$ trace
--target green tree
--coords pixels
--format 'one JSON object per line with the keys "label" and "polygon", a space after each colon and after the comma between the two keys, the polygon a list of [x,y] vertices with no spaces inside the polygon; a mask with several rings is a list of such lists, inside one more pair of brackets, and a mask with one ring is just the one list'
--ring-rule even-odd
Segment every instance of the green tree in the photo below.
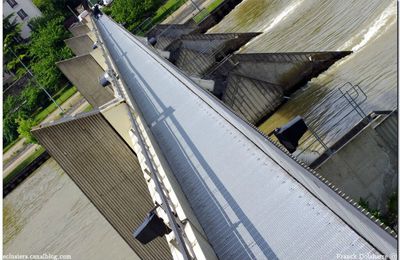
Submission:
{"label": "green tree", "polygon": [[71,15],[71,14],[67,6],[68,6],[72,9],[76,8],[80,3],[81,5],[82,0],[33,0],[33,2],[41,11],[47,19],[53,19],[53,18],[62,16],[65,17]]}
{"label": "green tree", "polygon": [[26,70],[21,66],[20,61],[21,60],[24,62],[29,62],[29,58],[26,54],[27,48],[27,44],[24,43],[24,41],[20,35],[21,29],[21,25],[12,20],[14,16],[14,12],[3,19],[3,58],[6,69],[15,73],[18,78],[25,74]]}
{"label": "green tree", "polygon": [[13,110],[16,110],[19,104],[19,100],[16,98],[12,96],[6,96],[8,97],[4,100],[3,107],[3,140],[4,146],[16,139],[18,136],[17,130],[18,126],[16,120],[18,116],[18,113]]}
{"label": "green tree", "polygon": [[128,30],[131,30],[140,23],[147,17],[153,14],[161,5],[163,1],[159,0],[114,0],[114,1],[111,7],[111,15],[115,21],[120,22],[118,23],[123,23]]}
{"label": "green tree", "polygon": [[26,119],[22,117],[20,117],[17,119],[18,125],[19,125],[17,130],[20,135],[25,138],[27,142],[32,143],[37,143],[36,139],[33,136],[31,132],[32,127],[35,126],[35,121],[34,123],[33,119]]}
{"label": "green tree", "polygon": [[72,57],[72,53],[69,48],[65,46],[63,40],[70,36],[63,26],[63,18],[57,18],[47,22],[46,26],[42,26],[35,32],[31,35],[31,43],[29,47],[29,54],[32,60],[31,68],[36,79],[47,89],[52,91],[56,90],[59,84],[58,84],[63,77],[61,73],[56,66],[55,63],[61,60]]}

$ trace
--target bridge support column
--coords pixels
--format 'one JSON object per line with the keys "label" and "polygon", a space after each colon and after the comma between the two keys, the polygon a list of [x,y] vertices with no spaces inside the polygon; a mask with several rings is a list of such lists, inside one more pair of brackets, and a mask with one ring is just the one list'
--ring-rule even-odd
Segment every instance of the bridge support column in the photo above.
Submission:
{"label": "bridge support column", "polygon": [[99,82],[100,77],[106,72],[103,69],[96,61],[91,54],[86,54],[81,56],[80,56],[69,59],[56,63],[57,66],[72,83],[76,86],[79,91],[85,98],[93,107],[98,107],[106,103],[114,98],[111,88],[101,86]]}

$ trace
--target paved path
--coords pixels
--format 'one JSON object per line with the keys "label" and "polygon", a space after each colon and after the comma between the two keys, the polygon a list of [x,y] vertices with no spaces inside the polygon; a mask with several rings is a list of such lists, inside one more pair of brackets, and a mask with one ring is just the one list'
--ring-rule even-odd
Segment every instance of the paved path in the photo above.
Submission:
{"label": "paved path", "polygon": [[[40,145],[34,144],[25,144],[25,138],[23,138],[19,141],[3,155],[3,178],[5,177],[21,163],[38,149]],[[78,113],[82,111],[86,108],[88,104],[78,91],[60,106],[66,111],[66,115],[73,115]],[[44,123],[56,120],[61,117],[60,115],[60,111],[57,109],[47,116],[41,123]]]}
{"label": "paved path", "polygon": [[[165,24],[169,24],[172,23],[176,24],[180,24],[184,23],[191,18],[196,15],[199,11],[195,7],[190,0],[189,0],[184,4],[182,6],[166,19],[161,23]],[[194,0],[195,4],[201,9],[204,8],[214,1],[215,0]]]}

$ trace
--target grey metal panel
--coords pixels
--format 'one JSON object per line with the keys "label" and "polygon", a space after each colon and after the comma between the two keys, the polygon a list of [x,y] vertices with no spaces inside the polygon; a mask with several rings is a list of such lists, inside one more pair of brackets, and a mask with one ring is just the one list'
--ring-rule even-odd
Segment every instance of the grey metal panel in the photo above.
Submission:
{"label": "grey metal panel", "polygon": [[121,75],[163,152],[216,253],[221,259],[276,258],[289,259],[293,258],[306,259],[335,259],[338,253],[380,253],[394,253],[396,249],[396,240],[361,213],[304,168],[271,143],[267,142],[256,131],[233,114],[218,101],[212,98],[176,69],[136,39],[106,16],[102,16],[96,23],[107,47]]}
{"label": "grey metal panel", "polygon": [[149,210],[153,208],[153,203],[136,156],[134,153],[99,112],[95,112],[72,120],[62,121],[62,123],[55,124],[34,130],[33,134],[97,208],[137,254],[143,259],[171,259],[171,253],[165,238],[158,238],[144,246],[133,238],[132,231],[141,224]]}
{"label": "grey metal panel", "polygon": [[94,43],[91,39],[87,34],[84,34],[84,35],[73,37],[65,40],[66,45],[71,49],[76,56],[86,54],[92,51],[92,48]]}
{"label": "grey metal panel", "polygon": [[56,63],[57,66],[70,81],[76,86],[79,91],[85,98],[93,107],[99,107],[104,104],[113,99],[112,90],[108,87],[102,87],[99,83],[99,78],[104,74],[104,70],[100,66],[93,57],[93,56],[89,54],[84,55],[61,61]]}

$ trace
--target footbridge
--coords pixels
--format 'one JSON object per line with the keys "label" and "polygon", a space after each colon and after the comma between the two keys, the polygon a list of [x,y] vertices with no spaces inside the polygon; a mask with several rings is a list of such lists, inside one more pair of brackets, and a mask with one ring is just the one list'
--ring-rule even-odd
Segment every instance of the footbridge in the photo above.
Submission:
{"label": "footbridge", "polygon": [[[79,66],[60,67],[67,76],[80,75],[78,89],[82,88],[96,108],[92,111],[37,127],[33,132],[39,141],[131,247],[141,259],[333,259],[354,254],[373,255],[397,259],[397,238],[395,234],[330,183],[286,152],[280,146],[269,139],[163,57],[153,47],[124,29],[104,14],[99,18],[88,22],[86,33],[92,34],[103,54],[99,59],[86,47],[88,54],[78,53]],[[143,245],[131,235],[151,210],[156,212],[173,232]],[[98,84],[98,73],[94,76],[84,68],[94,61],[108,73],[111,85],[105,88]]]}

